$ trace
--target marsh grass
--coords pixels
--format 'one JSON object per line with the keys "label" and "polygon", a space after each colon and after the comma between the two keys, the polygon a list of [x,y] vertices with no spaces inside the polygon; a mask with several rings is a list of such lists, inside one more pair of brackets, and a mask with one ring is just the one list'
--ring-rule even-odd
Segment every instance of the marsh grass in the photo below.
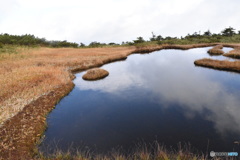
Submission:
{"label": "marsh grass", "polygon": [[[39,49],[40,47],[29,46],[25,46],[9,45],[2,45],[2,49],[0,46],[0,61],[1,63],[6,60],[11,60],[13,61],[21,59],[27,58],[31,55],[29,54],[27,54],[33,50]],[[22,54],[23,53],[25,54]]]}
{"label": "marsh grass", "polygon": [[131,152],[126,153],[119,151],[111,151],[106,154],[97,154],[93,152],[87,151],[77,151],[73,153],[70,150],[66,152],[63,152],[59,150],[54,153],[50,155],[45,155],[42,153],[40,153],[33,158],[36,160],[210,160],[208,159],[215,160],[236,160],[239,158],[237,157],[210,157],[209,152],[211,151],[206,151],[206,153],[197,152],[196,150],[192,149],[190,144],[185,144],[179,143],[178,145],[178,149],[171,149],[167,148],[163,145],[161,145],[157,142],[152,143],[154,144],[139,143]]}
{"label": "marsh grass", "polygon": [[208,53],[211,55],[220,55],[224,54],[223,49],[222,51],[223,46],[221,45],[217,45],[211,49],[208,50]]}
{"label": "marsh grass", "polygon": [[98,80],[104,78],[109,75],[109,72],[103,69],[97,68],[93,68],[95,69],[91,69],[86,72],[82,77],[84,80]]}
{"label": "marsh grass", "polygon": [[135,148],[131,149],[133,150],[128,152],[123,152],[119,150],[114,150],[109,152],[105,154],[97,154],[93,152],[87,151],[89,150],[81,151],[77,151],[73,152],[70,150],[66,152],[61,152],[63,151],[58,150],[50,155],[44,155],[43,153],[39,153],[35,158],[37,159],[52,160],[52,159],[56,160],[60,160],[64,159],[69,160],[176,160],[174,159],[181,160],[206,160],[209,156],[202,153],[193,153],[193,150],[191,149],[191,145],[187,144],[182,145],[180,142],[178,145],[178,149],[176,150],[172,149],[168,149],[163,145],[161,145],[157,142],[152,143],[147,145],[147,144],[142,142],[142,143],[137,144]]}
{"label": "marsh grass", "polygon": [[221,70],[236,72],[240,73],[240,61],[236,61],[220,60],[215,60],[207,58],[203,58],[205,59],[196,60],[194,63],[195,65],[200,66],[216,69]]}
{"label": "marsh grass", "polygon": [[6,45],[0,44],[0,54],[16,54],[17,52],[18,47],[16,46],[10,45]]}
{"label": "marsh grass", "polygon": [[180,45],[174,44],[168,45],[170,44],[156,45],[145,45],[145,43],[141,44],[138,44],[136,47],[135,53],[148,53],[159,50],[166,49],[173,49],[186,50],[194,48],[198,48],[207,47],[215,45],[216,44],[204,44],[206,43],[200,44],[196,44]]}
{"label": "marsh grass", "polygon": [[70,70],[85,69],[92,68],[117,59],[125,58],[129,54],[134,51],[134,48],[128,47],[116,47],[114,48],[99,48],[87,49],[47,48],[20,48],[14,50],[18,50],[18,54],[5,53],[0,55],[1,59],[0,68],[0,91],[0,126],[5,120],[10,118],[23,109],[23,107],[44,94],[46,94],[58,87],[67,83],[71,82],[71,77],[73,77],[69,71]]}
{"label": "marsh grass", "polygon": [[224,54],[224,56],[233,58],[240,59],[240,47],[235,47],[234,49],[229,52]]}

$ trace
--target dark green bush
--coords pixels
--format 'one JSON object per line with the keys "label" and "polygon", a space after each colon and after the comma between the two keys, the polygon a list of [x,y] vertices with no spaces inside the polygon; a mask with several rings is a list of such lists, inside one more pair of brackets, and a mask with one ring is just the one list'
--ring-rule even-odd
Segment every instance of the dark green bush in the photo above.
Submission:
{"label": "dark green bush", "polygon": [[5,44],[16,45],[33,46],[39,45],[40,46],[57,47],[73,47],[75,48],[79,46],[77,45],[79,44],[70,42],[64,41],[48,41],[44,38],[40,38],[36,37],[33,35],[28,34],[19,36],[20,35],[18,35],[0,34],[0,43]]}

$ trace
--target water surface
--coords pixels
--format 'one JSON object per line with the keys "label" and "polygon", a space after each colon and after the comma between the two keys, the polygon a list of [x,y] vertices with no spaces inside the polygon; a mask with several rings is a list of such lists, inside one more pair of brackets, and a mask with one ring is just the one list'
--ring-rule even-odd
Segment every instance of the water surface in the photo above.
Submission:
{"label": "water surface", "polygon": [[[206,68],[196,67],[193,62],[198,59],[211,57],[207,54],[208,48],[191,49],[186,51],[178,50],[164,50],[142,55],[138,54],[130,55],[126,61],[117,62],[105,65],[101,68],[108,70],[110,75],[103,80],[93,81],[84,81],[81,77],[85,72],[79,73],[74,81],[76,86],[70,94],[63,99],[49,115],[47,120],[48,124],[48,128],[45,133],[45,138],[40,148],[44,151],[57,148],[65,151],[71,148],[84,148],[89,149],[98,153],[105,153],[115,148],[128,151],[135,147],[137,143],[141,142],[150,143],[157,141],[169,148],[177,148],[178,142],[189,143],[200,152],[206,152],[208,147],[208,151],[234,151],[239,150],[239,146],[233,143],[240,140],[240,75],[232,72],[218,71]],[[225,57],[221,56],[217,56],[213,59],[228,59]]]}

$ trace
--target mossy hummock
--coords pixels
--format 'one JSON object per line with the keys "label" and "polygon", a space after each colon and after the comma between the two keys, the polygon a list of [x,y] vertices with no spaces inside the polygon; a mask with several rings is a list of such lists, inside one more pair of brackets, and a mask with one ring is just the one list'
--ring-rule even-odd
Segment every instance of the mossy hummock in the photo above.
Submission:
{"label": "mossy hummock", "polygon": [[216,46],[209,50],[208,51],[209,54],[212,55],[220,55],[224,54],[224,51],[222,50],[223,46],[221,45],[216,45]]}
{"label": "mossy hummock", "polygon": [[109,75],[109,72],[103,69],[97,68],[93,68],[95,69],[91,69],[89,70],[84,74],[82,78],[85,80],[97,80],[102,79]]}
{"label": "mossy hummock", "polygon": [[240,59],[240,47],[236,47],[236,48],[228,53],[224,54],[224,56],[233,58],[238,59]]}

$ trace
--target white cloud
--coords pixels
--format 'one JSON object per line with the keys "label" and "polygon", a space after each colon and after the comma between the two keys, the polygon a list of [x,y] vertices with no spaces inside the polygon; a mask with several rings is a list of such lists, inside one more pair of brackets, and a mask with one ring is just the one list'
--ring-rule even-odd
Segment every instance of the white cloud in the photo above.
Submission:
{"label": "white cloud", "polygon": [[213,0],[209,1],[205,0],[181,0],[169,0],[167,1],[161,0],[101,0],[103,1],[93,0],[86,1],[80,0],[44,0],[40,1],[24,0],[9,0],[1,3],[0,10],[0,33],[19,34],[29,33],[40,37],[44,37],[48,39],[64,40],[88,43],[92,41],[111,42],[131,41],[138,36],[142,36],[146,39],[150,38],[152,30],[156,34],[160,34],[164,36],[183,36],[188,33],[192,33],[199,30],[204,31],[209,29],[213,32],[219,32],[224,28],[230,26],[239,29],[240,23],[240,11],[238,7],[240,4],[239,0],[231,0],[227,1],[221,0]]}

